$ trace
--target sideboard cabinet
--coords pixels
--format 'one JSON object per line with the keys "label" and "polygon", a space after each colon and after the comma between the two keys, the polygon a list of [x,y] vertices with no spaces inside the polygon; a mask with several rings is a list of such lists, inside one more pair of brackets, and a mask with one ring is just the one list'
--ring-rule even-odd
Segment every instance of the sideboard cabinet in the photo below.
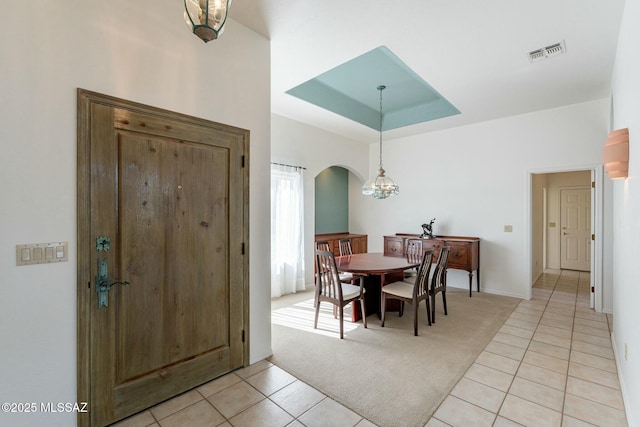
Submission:
{"label": "sideboard cabinet", "polygon": [[322,241],[327,241],[331,250],[335,256],[340,256],[339,241],[343,239],[349,239],[351,244],[353,254],[360,253],[366,253],[368,250],[368,236],[363,234],[341,233],[333,233],[331,234],[315,234],[315,242]]}
{"label": "sideboard cabinet", "polygon": [[423,241],[423,251],[430,250],[434,250],[434,259],[438,258],[441,247],[446,245],[450,247],[448,266],[449,269],[457,269],[467,271],[469,275],[469,296],[472,296],[472,284],[473,272],[476,272],[477,293],[480,291],[480,239],[476,237],[450,236],[438,236],[431,238],[422,238],[417,234],[412,234],[396,233],[396,235],[390,236],[384,236],[384,255],[404,257],[405,255],[408,240],[419,239]]}

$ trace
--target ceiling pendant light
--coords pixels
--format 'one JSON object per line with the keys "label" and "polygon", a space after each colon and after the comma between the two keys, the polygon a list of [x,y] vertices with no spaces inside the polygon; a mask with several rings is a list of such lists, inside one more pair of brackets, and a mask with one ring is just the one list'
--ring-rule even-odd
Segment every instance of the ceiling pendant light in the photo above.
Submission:
{"label": "ceiling pendant light", "polygon": [[385,175],[385,170],[383,169],[382,154],[382,124],[383,120],[382,99],[382,92],[387,86],[381,85],[376,88],[380,93],[380,116],[379,139],[379,167],[377,176],[366,181],[362,188],[362,194],[368,196],[370,195],[377,199],[382,199],[399,194],[399,186],[395,184],[393,180]]}
{"label": "ceiling pendant light", "polygon": [[193,33],[205,42],[205,43],[218,38],[223,33],[228,13],[232,0],[184,0],[185,9],[184,16],[187,25]]}

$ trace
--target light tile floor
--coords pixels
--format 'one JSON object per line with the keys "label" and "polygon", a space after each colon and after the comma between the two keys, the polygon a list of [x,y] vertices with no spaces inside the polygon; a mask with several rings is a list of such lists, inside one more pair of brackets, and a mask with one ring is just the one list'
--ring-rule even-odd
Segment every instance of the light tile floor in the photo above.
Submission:
{"label": "light tile floor", "polygon": [[[546,273],[535,284],[532,300],[522,301],[436,411],[425,427],[512,426],[627,426],[610,337],[610,322],[606,315],[596,313],[589,308],[589,275],[584,273],[565,271]],[[265,360],[217,379],[116,424],[118,427],[223,426],[277,427],[292,426],[370,427],[374,424]]]}
{"label": "light tile floor", "polygon": [[238,370],[201,386],[114,425],[118,427],[212,427],[216,426],[227,427],[272,427],[297,426],[319,427],[323,426],[376,427],[372,423],[335,401],[267,361],[264,360],[246,368]]}
{"label": "light tile floor", "polygon": [[506,426],[627,426],[623,403],[610,336],[610,318],[589,309],[589,274],[569,271],[545,273],[535,284],[531,300],[521,302],[484,350],[435,412],[427,427]]}

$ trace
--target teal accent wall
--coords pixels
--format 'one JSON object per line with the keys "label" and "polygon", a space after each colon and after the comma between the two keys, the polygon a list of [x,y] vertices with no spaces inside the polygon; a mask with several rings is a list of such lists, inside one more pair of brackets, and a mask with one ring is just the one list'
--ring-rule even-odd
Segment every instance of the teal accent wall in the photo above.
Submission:
{"label": "teal accent wall", "polygon": [[341,167],[334,166],[326,169],[316,176],[315,181],[315,234],[338,233],[349,231],[349,197],[348,193],[349,181],[349,171]]}

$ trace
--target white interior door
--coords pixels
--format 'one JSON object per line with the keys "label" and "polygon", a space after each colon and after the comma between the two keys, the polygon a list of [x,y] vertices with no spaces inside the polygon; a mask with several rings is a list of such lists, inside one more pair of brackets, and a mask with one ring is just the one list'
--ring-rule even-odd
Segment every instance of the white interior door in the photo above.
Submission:
{"label": "white interior door", "polygon": [[560,265],[562,269],[566,269],[584,271],[590,271],[591,263],[591,190],[587,187],[583,188],[567,189],[560,190],[561,204]]}

